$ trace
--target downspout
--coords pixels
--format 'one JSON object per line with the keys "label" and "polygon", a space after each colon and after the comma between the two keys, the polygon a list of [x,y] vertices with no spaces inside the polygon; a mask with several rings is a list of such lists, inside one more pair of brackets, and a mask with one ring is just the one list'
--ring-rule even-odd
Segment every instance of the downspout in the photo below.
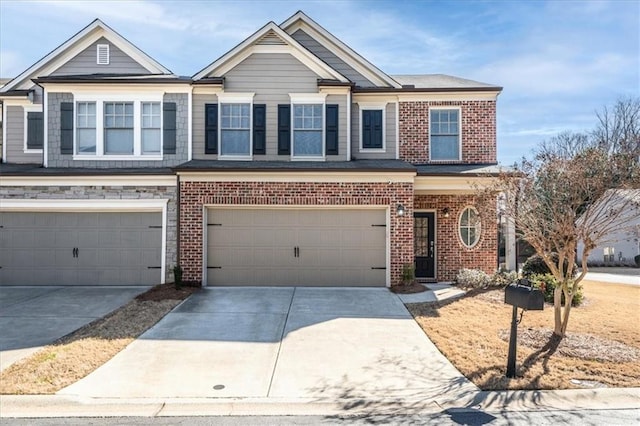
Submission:
{"label": "downspout", "polygon": [[352,89],[350,88],[348,93],[347,100],[347,151],[346,149],[347,155],[347,161],[351,161],[351,122],[352,118],[351,114],[352,98]]}
{"label": "downspout", "polygon": [[176,172],[176,185],[177,183],[176,190],[176,265],[181,266],[181,250],[180,239],[181,231],[180,233],[181,228],[180,213],[181,208],[180,197],[180,175]]}

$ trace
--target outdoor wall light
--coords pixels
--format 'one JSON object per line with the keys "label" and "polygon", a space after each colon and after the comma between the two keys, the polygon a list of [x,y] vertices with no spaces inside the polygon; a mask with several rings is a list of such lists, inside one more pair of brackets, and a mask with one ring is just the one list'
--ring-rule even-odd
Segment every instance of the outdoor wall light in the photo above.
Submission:
{"label": "outdoor wall light", "polygon": [[450,211],[448,207],[445,207],[442,211],[444,217],[447,218],[449,217],[450,213]]}
{"label": "outdoor wall light", "polygon": [[405,212],[405,208],[404,205],[400,204],[398,204],[397,207],[397,215],[399,216],[403,216]]}

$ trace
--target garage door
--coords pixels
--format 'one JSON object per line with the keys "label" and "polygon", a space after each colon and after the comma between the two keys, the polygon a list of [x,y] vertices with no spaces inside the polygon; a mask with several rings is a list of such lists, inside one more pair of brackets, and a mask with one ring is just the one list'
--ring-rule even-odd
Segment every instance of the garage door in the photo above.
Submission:
{"label": "garage door", "polygon": [[386,210],[358,209],[349,210],[287,209],[209,209],[207,217],[207,285],[332,286],[384,286],[386,282]]}
{"label": "garage door", "polygon": [[162,213],[103,212],[81,213],[57,212],[2,212],[0,219],[0,285],[152,285],[161,283]]}

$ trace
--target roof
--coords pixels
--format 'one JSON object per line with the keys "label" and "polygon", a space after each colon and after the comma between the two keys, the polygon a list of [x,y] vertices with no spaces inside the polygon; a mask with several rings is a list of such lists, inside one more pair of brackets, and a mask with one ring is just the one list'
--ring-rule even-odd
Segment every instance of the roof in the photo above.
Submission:
{"label": "roof", "polygon": [[[264,37],[270,34],[275,37],[281,40],[287,45],[292,47],[292,51],[287,52],[293,55],[316,73],[322,78],[335,79],[344,82],[348,82],[348,79],[320,59],[299,43],[292,37],[271,21],[216,60],[198,72],[193,77],[194,81],[207,77],[220,77],[235,65],[243,60],[252,53],[251,49],[255,45]],[[272,49],[276,49],[276,46],[270,43]]]}
{"label": "roof", "polygon": [[[348,65],[359,71],[365,71],[365,77],[369,79],[373,78],[390,87],[399,88],[400,84],[387,74],[382,71],[328,31],[300,10],[279,25],[283,30],[290,34],[301,28],[312,37],[337,56],[346,61]],[[318,38],[324,38],[324,40],[318,40]]]}
{"label": "roof", "polygon": [[495,163],[490,163],[488,164],[432,164],[416,165],[417,172],[419,176],[441,176],[464,175],[471,176],[475,175],[496,176],[505,170],[504,168]]}
{"label": "roof", "polygon": [[0,166],[0,173],[3,177],[14,176],[101,176],[124,175],[172,175],[175,173],[169,168],[46,168],[39,164],[14,164],[2,163]]}
{"label": "roof", "polygon": [[[29,87],[20,87],[25,83],[34,78],[48,75],[66,62],[65,53],[72,57],[101,37],[106,37],[120,49],[140,63],[141,65],[152,73],[159,74],[172,74],[170,71],[112,29],[99,19],[96,19],[88,25],[38,61],[22,73],[9,82],[4,86],[0,88],[0,93],[9,91],[15,89],[26,89]],[[58,65],[57,62],[64,62]]]}
{"label": "roof", "polygon": [[178,172],[194,172],[217,171],[229,172],[234,171],[250,171],[271,172],[290,171],[294,172],[305,171],[333,171],[356,172],[386,171],[407,172],[415,172],[416,168],[409,163],[399,160],[363,160],[327,162],[309,161],[236,161],[214,160],[193,160],[173,168]]}
{"label": "roof", "polygon": [[410,88],[406,86],[413,86],[413,88],[420,88],[439,89],[450,88],[467,89],[471,88],[475,89],[484,88],[497,89],[501,90],[501,87],[494,85],[444,74],[424,74],[420,75],[393,75],[392,77],[397,81],[402,84],[404,88]]}

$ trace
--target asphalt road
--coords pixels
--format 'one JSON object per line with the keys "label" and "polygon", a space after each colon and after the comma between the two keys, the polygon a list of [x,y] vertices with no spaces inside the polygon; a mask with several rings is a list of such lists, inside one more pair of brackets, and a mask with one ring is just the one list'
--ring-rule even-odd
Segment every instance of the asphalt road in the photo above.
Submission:
{"label": "asphalt road", "polygon": [[250,425],[260,426],[265,425],[329,425],[336,424],[363,425],[382,424],[405,425],[435,424],[442,425],[507,425],[511,426],[550,425],[579,425],[584,426],[621,425],[640,424],[640,409],[628,410],[535,411],[489,413],[477,410],[460,409],[462,410],[448,410],[441,413],[418,415],[372,415],[356,417],[328,416],[238,416],[216,417],[146,417],[80,418],[14,419],[2,418],[2,425],[41,425],[48,426],[69,425],[73,426],[98,425],[120,426],[133,425],[157,425],[196,426],[213,425],[227,426]]}

